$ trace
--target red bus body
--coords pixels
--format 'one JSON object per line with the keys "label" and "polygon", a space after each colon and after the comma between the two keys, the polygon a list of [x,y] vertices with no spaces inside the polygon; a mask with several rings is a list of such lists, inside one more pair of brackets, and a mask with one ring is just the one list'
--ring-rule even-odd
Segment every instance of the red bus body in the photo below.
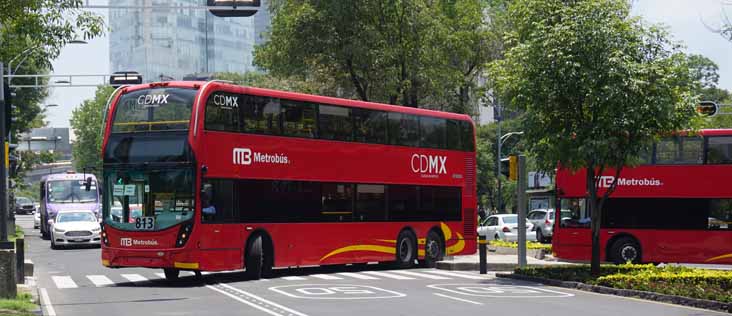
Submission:
{"label": "red bus body", "polygon": [[[602,260],[613,261],[611,253],[614,242],[622,238],[630,238],[641,246],[641,262],[660,262],[732,264],[732,223],[730,219],[732,212],[728,205],[716,212],[728,217],[720,219],[708,214],[702,215],[696,214],[708,211],[704,207],[679,211],[689,216],[689,224],[687,228],[678,223],[686,219],[669,219],[673,222],[671,228],[662,227],[667,220],[657,215],[658,227],[646,224],[646,227],[621,227],[617,225],[608,228],[605,221],[601,229],[600,236]],[[699,163],[673,165],[669,164],[645,164],[632,168],[624,168],[621,173],[618,186],[610,196],[609,201],[642,201],[652,199],[668,206],[674,201],[695,203],[702,206],[715,201],[723,201],[725,206],[731,203],[732,195],[732,187],[727,184],[732,174],[732,166],[728,160],[725,164],[709,163],[709,139],[717,137],[726,143],[730,142],[724,137],[732,137],[732,130],[727,130],[702,130],[696,137],[702,140],[704,155],[699,157]],[[571,260],[588,261],[591,257],[591,231],[588,227],[563,227],[561,214],[567,214],[567,209],[562,210],[562,199],[587,198],[586,189],[585,170],[580,170],[574,173],[565,169],[559,169],[556,178],[556,185],[558,202],[553,241],[553,251],[557,257]],[[598,185],[599,189],[598,196],[601,196],[614,178],[614,171],[610,170],[603,173]],[[638,208],[635,212],[652,211],[662,215],[663,210],[653,210],[653,202],[647,202],[645,209]],[[692,222],[700,224],[700,220],[709,221],[708,227],[693,226]]]}
{"label": "red bus body", "polygon": [[[251,179],[393,184],[435,185],[461,188],[461,221],[350,222],[206,223],[201,218],[201,196],[195,193],[195,210],[189,238],[183,247],[176,247],[176,240],[181,234],[180,225],[157,231],[130,231],[117,229],[105,223],[104,228],[107,240],[102,247],[102,263],[109,267],[130,267],[175,268],[183,270],[216,271],[243,269],[247,240],[253,232],[265,233],[271,240],[274,253],[274,267],[287,267],[352,263],[395,260],[395,246],[397,237],[403,229],[411,230],[417,238],[419,259],[424,258],[424,241],[430,229],[437,229],[444,235],[445,255],[473,254],[476,248],[475,152],[447,150],[279,136],[238,133],[206,130],[204,124],[206,101],[213,92],[221,92],[270,97],[346,107],[406,113],[471,122],[469,116],[388,105],[238,86],[220,82],[173,82],[146,84],[123,88],[112,100],[105,129],[104,150],[112,133],[113,116],[121,95],[144,89],[163,87],[193,88],[196,92],[187,139],[195,159],[195,188],[202,187],[202,168],[207,178]],[[245,148],[255,153],[264,153],[286,157],[284,162],[270,163],[236,164],[236,153],[232,156],[233,148]],[[446,172],[439,175],[415,172],[413,166],[419,171],[420,155],[445,157]]]}

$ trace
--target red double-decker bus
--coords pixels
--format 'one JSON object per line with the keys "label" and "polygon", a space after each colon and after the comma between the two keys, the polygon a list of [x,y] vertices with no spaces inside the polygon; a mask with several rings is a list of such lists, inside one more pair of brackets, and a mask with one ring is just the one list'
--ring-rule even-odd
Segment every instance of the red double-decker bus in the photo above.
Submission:
{"label": "red double-decker bus", "polygon": [[[729,184],[732,173],[732,129],[702,130],[694,135],[679,135],[662,139],[650,149],[643,164],[634,168],[624,168],[619,177],[616,189],[605,203],[601,223],[600,242],[604,260],[619,263],[630,262],[654,262],[731,264],[732,260],[732,188]],[[553,242],[553,250],[560,259],[589,260],[591,256],[591,236],[584,169],[574,174],[567,170],[559,170],[556,177],[558,201]],[[614,181],[614,172],[605,172],[598,180],[600,195]]]}
{"label": "red double-decker bus", "polygon": [[176,279],[180,270],[219,271],[245,268],[253,278],[259,278],[276,267],[393,261],[406,268],[419,259],[429,267],[445,255],[474,253],[476,248],[475,141],[473,121],[466,115],[232,85],[221,81],[152,83],[120,88],[113,96],[107,111],[103,146],[104,172],[102,264],[109,267],[140,267],[163,268],[167,278]]}

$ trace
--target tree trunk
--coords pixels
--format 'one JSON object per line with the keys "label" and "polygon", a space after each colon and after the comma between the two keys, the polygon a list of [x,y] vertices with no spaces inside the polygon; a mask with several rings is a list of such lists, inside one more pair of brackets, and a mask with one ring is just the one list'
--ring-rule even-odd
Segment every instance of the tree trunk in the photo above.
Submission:
{"label": "tree trunk", "polygon": [[600,262],[601,258],[600,239],[601,210],[598,206],[597,193],[597,189],[595,177],[595,165],[591,165],[586,168],[587,172],[586,185],[589,196],[587,203],[590,211],[591,221],[592,256],[591,259],[591,274],[596,277],[600,275]]}

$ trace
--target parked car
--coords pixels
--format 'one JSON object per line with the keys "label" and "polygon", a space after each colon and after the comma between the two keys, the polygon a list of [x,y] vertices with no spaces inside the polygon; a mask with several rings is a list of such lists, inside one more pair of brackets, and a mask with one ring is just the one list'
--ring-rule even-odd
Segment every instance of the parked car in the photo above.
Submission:
{"label": "parked car", "polygon": [[553,229],[555,214],[555,210],[545,209],[535,209],[527,214],[527,220],[534,225],[532,229],[535,233],[536,240],[540,242],[545,243],[551,242],[551,239],[553,235]]}
{"label": "parked car", "polygon": [[[495,215],[491,215],[481,222],[477,230],[480,235],[485,234],[490,239],[509,241],[513,242],[518,241],[518,216],[515,214],[499,214]],[[534,225],[527,221],[526,224],[526,240],[531,241],[536,241],[536,235],[531,232]]]}
{"label": "parked car", "polygon": [[15,197],[15,201],[14,210],[15,214],[31,214],[36,211],[36,208],[34,202],[30,199],[26,197]]}
{"label": "parked car", "polygon": [[36,211],[34,214],[34,229],[36,229],[40,228],[40,212]]}
{"label": "parked car", "polygon": [[61,211],[56,216],[54,220],[50,220],[51,242],[51,248],[56,249],[62,245],[100,245],[100,237],[101,227],[93,211]]}

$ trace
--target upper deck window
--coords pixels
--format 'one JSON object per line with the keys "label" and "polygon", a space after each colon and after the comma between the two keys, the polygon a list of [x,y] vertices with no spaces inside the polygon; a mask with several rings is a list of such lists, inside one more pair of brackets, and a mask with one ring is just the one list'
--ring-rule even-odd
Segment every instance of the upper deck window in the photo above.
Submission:
{"label": "upper deck window", "polygon": [[196,90],[183,88],[155,88],[134,91],[121,96],[116,107],[112,128],[112,133],[157,131],[188,130]]}
{"label": "upper deck window", "polygon": [[727,136],[723,137],[709,137],[708,140],[707,163],[710,164],[732,164],[732,137]]}
{"label": "upper deck window", "polygon": [[704,151],[703,148],[703,138],[699,137],[671,137],[662,139],[659,143],[656,144],[656,155],[655,164],[702,164]]}

